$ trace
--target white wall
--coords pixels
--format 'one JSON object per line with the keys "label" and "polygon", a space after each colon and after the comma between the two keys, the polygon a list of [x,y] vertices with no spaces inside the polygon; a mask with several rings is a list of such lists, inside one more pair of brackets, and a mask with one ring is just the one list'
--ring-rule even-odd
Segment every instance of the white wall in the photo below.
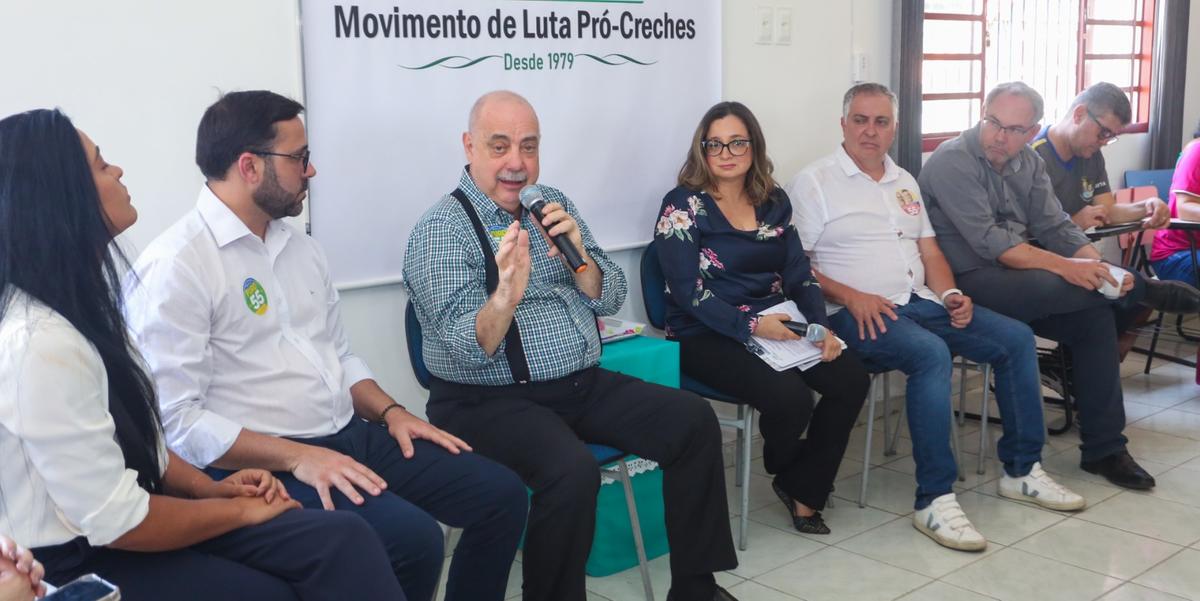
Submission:
{"label": "white wall", "polygon": [[[208,0],[188,3],[147,0],[4,1],[0,7],[0,115],[37,107],[60,106],[102,146],[107,159],[126,168],[126,179],[141,219],[122,239],[135,252],[193,205],[201,178],[192,161],[196,125],[204,108],[216,99],[219,91],[264,88],[301,98],[297,0]],[[869,80],[890,81],[892,0],[817,3],[804,0],[724,0],[724,95],[750,105],[764,126],[778,179],[787,182],[803,165],[831,151],[840,138],[837,122],[841,95],[851,82],[851,57],[855,52],[867,55]],[[353,347],[371,364],[382,384],[402,402],[420,412],[426,396],[412,378],[404,345],[403,311],[406,298],[399,285],[343,292],[342,310]],[[756,45],[758,6],[791,7],[794,24],[791,46]],[[1145,136],[1129,136],[1106,152],[1113,174],[1145,165]],[[630,298],[620,315],[644,321],[637,278],[639,251],[621,251],[613,254],[630,278]],[[1189,63],[1185,136],[1200,117],[1200,59]],[[1191,14],[1190,56],[1200,56],[1200,9]]]}
{"label": "white wall", "polygon": [[202,178],[194,162],[195,131],[204,109],[227,90],[267,88],[298,98],[301,92],[298,16],[295,0],[161,2],[150,0],[4,0],[0,5],[0,116],[35,108],[61,107],[103,150],[106,159],[126,169],[124,180],[139,211],[139,221],[124,237],[127,246],[142,247],[194,204]]}

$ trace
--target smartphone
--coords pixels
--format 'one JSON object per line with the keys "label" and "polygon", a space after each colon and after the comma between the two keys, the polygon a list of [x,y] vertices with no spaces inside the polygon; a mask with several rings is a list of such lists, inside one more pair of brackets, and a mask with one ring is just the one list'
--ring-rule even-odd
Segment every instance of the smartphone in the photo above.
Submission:
{"label": "smartphone", "polygon": [[93,574],[86,574],[60,587],[44,597],[44,601],[120,601],[120,590],[114,585]]}

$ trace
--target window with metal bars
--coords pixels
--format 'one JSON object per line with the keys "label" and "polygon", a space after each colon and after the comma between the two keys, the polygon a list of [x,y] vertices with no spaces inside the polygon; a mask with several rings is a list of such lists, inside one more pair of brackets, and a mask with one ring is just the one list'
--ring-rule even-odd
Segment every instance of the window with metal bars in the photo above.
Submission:
{"label": "window with metal bars", "polygon": [[985,91],[1002,82],[1021,80],[1038,90],[1044,96],[1046,113],[1042,123],[1053,123],[1065,113],[1073,97],[1092,83],[1107,81],[1127,91],[1134,110],[1134,121],[1124,132],[1144,132],[1148,129],[1154,10],[1155,0],[926,0],[922,73],[922,121],[923,149],[927,152],[980,121]]}

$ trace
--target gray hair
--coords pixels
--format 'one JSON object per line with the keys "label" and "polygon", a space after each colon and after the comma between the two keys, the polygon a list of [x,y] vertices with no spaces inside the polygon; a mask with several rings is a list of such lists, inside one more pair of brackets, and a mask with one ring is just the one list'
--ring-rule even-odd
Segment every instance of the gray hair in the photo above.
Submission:
{"label": "gray hair", "polygon": [[1019,81],[1013,81],[1014,82],[1001,83],[988,92],[984,105],[985,109],[992,103],[994,99],[1001,95],[1008,94],[1018,96],[1024,98],[1029,101],[1033,109],[1034,115],[1033,121],[1035,124],[1040,122],[1044,115],[1044,102],[1042,97],[1036,90],[1024,83]]}
{"label": "gray hair", "polygon": [[1082,91],[1073,101],[1070,108],[1074,108],[1082,104],[1092,111],[1101,115],[1111,112],[1124,125],[1128,125],[1132,119],[1132,109],[1127,95],[1119,87],[1107,82],[1099,82]]}
{"label": "gray hair", "polygon": [[898,98],[887,86],[877,83],[867,82],[854,85],[846,92],[843,98],[843,118],[849,117],[849,109],[853,99],[859,95],[882,95],[887,97],[891,102],[893,110],[893,119],[898,118]]}

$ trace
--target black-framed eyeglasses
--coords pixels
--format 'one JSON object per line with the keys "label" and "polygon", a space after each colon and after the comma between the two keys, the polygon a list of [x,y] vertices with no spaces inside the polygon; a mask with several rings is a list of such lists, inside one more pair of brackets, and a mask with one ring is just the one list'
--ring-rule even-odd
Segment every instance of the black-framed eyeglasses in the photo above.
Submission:
{"label": "black-framed eyeglasses", "polygon": [[1103,125],[1095,114],[1089,109],[1085,109],[1088,115],[1097,125],[1100,129],[1099,134],[1099,141],[1105,144],[1109,144],[1116,140],[1120,132],[1115,132]]}
{"label": "black-framed eyeglasses", "polygon": [[301,162],[302,172],[307,172],[309,166],[311,154],[311,149],[305,149],[303,152],[295,154],[280,153],[265,151],[250,150],[250,153],[261,156],[278,156],[300,161]]}
{"label": "black-framed eyeglasses", "polygon": [[1014,125],[1012,126],[1006,126],[990,115],[983,118],[983,122],[1000,132],[1002,132],[1007,135],[1016,136],[1021,136],[1025,135],[1037,125],[1025,126]]}
{"label": "black-framed eyeglasses", "polygon": [[715,139],[710,139],[702,140],[700,145],[703,151],[709,156],[714,157],[718,156],[727,148],[732,156],[741,156],[745,155],[752,145],[751,139],[736,139],[726,143]]}

